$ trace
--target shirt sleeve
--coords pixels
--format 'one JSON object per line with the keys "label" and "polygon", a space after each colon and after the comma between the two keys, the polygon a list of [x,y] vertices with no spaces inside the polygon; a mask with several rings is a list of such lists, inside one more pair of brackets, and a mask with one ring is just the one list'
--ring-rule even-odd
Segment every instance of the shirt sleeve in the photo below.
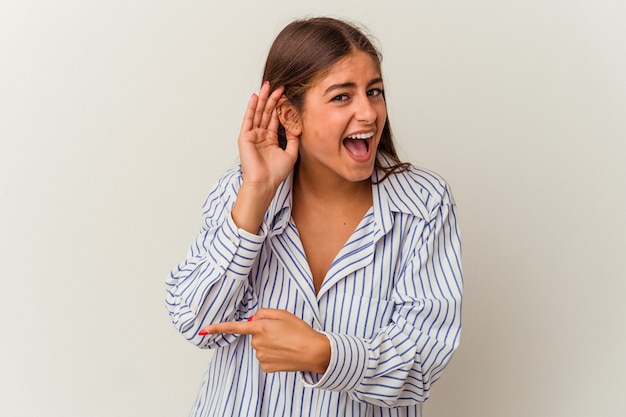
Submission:
{"label": "shirt sleeve", "polygon": [[240,182],[239,169],[233,169],[222,178],[210,193],[203,207],[203,225],[195,241],[191,246],[185,260],[172,270],[166,281],[166,306],[175,327],[190,342],[204,348],[215,348],[236,339],[234,335],[220,335],[198,336],[198,331],[203,327],[213,323],[238,320],[257,308],[257,301],[247,278],[264,240],[265,230],[264,225],[259,235],[255,235],[238,228],[232,218],[230,211],[234,202]]}
{"label": "shirt sleeve", "polygon": [[459,343],[461,327],[462,276],[461,265],[461,246],[456,217],[456,208],[447,188],[440,205],[433,211],[432,216],[424,225],[420,243],[415,249],[412,257],[397,280],[394,290],[394,309],[390,323],[381,329],[370,339],[363,339],[350,335],[335,333],[325,333],[331,343],[331,359],[326,374],[302,373],[303,382],[308,386],[327,390],[348,392],[354,400],[386,407],[405,406],[425,401],[429,396],[431,386],[440,376]]}

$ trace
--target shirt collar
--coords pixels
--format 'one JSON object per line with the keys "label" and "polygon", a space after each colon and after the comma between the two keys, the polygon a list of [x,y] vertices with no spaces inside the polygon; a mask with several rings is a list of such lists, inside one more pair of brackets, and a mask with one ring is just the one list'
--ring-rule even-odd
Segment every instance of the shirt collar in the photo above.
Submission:
{"label": "shirt collar", "polygon": [[[395,213],[402,213],[421,216],[428,219],[430,211],[426,191],[415,182],[409,178],[406,172],[389,174],[383,181],[385,174],[384,169],[376,168],[372,175],[372,192],[374,217],[377,225],[376,234],[385,235],[393,225]],[[291,219],[292,203],[293,169],[288,177],[279,186],[265,216],[266,229],[270,235],[281,234]],[[385,168],[392,166],[394,162],[380,152],[376,158],[380,165]]]}

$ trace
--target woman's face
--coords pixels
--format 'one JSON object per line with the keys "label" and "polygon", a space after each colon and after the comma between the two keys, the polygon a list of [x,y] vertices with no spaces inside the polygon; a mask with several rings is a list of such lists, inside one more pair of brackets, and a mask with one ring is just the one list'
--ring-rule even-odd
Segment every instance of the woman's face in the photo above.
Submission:
{"label": "woman's face", "polygon": [[342,179],[349,181],[361,181],[370,178],[374,168],[376,152],[387,116],[383,92],[383,83],[377,63],[367,54],[358,50],[332,66],[327,74],[313,85],[306,94],[301,119],[301,130],[299,150],[300,158],[300,168],[319,177],[331,180]]}

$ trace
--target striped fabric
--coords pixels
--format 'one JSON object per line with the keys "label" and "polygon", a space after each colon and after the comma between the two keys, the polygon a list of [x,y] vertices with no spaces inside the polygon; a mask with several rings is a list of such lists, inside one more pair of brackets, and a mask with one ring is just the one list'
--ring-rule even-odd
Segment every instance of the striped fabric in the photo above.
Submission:
{"label": "striped fabric", "polygon": [[[421,402],[428,398],[431,386],[440,376],[459,342],[461,323],[462,275],[460,241],[454,202],[449,189],[442,178],[431,172],[413,167],[372,186],[374,203],[332,264],[317,295],[314,290],[312,277],[291,214],[291,176],[282,184],[269,208],[258,237],[237,228],[230,215],[241,180],[240,167],[235,167],[225,174],[211,192],[203,208],[203,226],[186,259],[172,271],[167,280],[167,307],[174,324],[184,337],[197,346],[215,350],[190,414],[195,417],[234,416],[421,416]],[[298,316],[329,338],[331,345],[331,362],[325,375],[301,372],[264,373],[260,368],[248,336],[226,335],[196,336],[200,328],[215,322],[244,320],[261,307],[284,309]],[[375,172],[372,179],[378,180],[383,173]]]}

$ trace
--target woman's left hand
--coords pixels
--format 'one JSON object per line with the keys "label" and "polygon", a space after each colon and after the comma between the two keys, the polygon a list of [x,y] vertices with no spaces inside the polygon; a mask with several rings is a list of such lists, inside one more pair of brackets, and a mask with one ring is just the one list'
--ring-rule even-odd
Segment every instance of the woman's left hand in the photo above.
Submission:
{"label": "woman's left hand", "polygon": [[325,372],[329,364],[331,352],[329,340],[326,336],[318,332],[305,322],[288,311],[283,310],[262,308],[254,315],[252,320],[239,322],[227,322],[210,325],[201,330],[199,334],[247,334],[252,336],[251,345],[256,352],[256,356],[265,372],[294,371],[315,372],[321,375]]}

